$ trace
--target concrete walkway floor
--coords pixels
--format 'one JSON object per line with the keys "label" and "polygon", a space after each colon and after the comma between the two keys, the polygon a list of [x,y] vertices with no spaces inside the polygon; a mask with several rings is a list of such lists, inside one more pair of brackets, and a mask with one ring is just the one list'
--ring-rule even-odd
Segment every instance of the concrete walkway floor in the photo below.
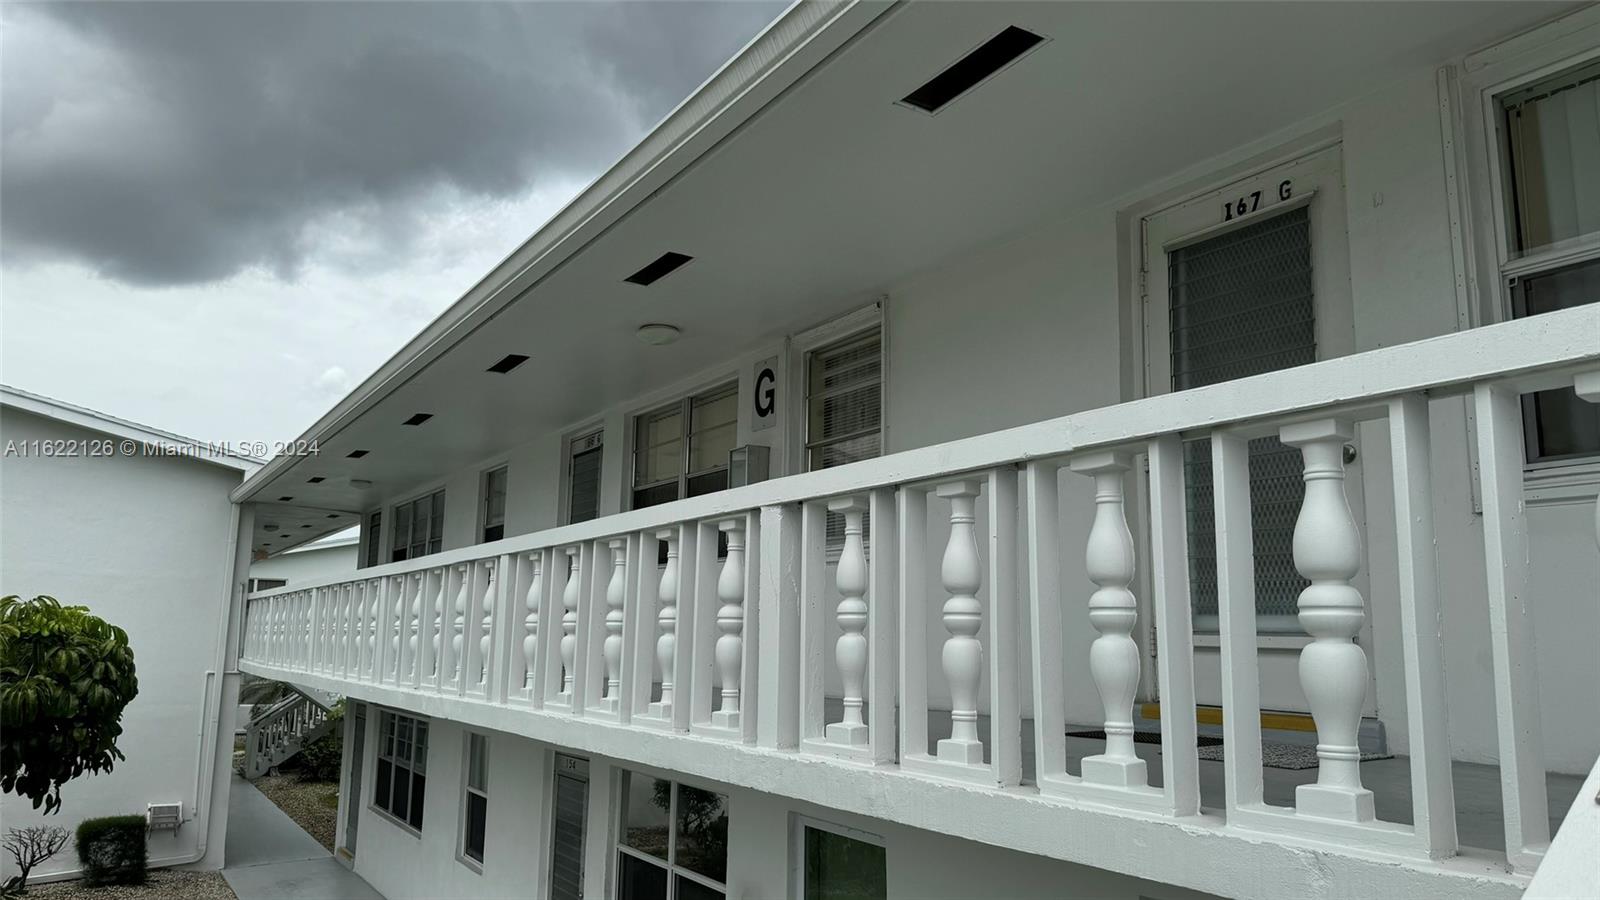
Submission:
{"label": "concrete walkway floor", "polygon": [[223,875],[240,900],[384,900],[383,896],[358,876],[334,859],[323,847],[249,782],[235,775],[231,787]]}

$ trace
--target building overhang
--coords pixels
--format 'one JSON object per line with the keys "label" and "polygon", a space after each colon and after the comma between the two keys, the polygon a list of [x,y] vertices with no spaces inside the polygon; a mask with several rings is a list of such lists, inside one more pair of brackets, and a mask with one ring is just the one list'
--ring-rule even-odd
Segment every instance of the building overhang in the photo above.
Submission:
{"label": "building overhang", "polygon": [[[638,145],[305,433],[317,454],[277,457],[234,492],[236,501],[259,503],[257,550],[270,523],[280,526],[272,553],[347,526],[351,514],[698,371],[740,349],[782,337],[859,306],[914,273],[1044,222],[1088,214],[1110,236],[1116,206],[1237,147],[1268,143],[1320,119],[1336,132],[1338,106],[1570,10],[1568,3],[1096,4],[983,3],[961,4],[800,3],[782,15]],[[933,114],[898,101],[1007,26],[1025,27],[1048,41]],[[624,280],[668,251],[692,255],[693,261],[647,287]],[[683,338],[670,346],[642,347],[634,332],[650,321],[676,324]],[[488,370],[510,353],[529,357],[504,375]],[[1117,286],[1107,283],[1103,294],[1061,302],[1113,303]],[[417,412],[433,416],[419,427],[403,424]]]}

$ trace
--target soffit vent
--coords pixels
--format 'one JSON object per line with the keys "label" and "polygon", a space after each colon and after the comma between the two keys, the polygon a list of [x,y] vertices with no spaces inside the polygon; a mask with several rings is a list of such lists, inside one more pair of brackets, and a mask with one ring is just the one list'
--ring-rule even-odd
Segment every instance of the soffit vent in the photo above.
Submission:
{"label": "soffit vent", "polygon": [[[490,367],[486,371],[493,373],[502,374],[508,373],[528,360],[529,356],[518,354],[508,354]],[[419,424],[421,423],[408,421],[407,424]]]}
{"label": "soffit vent", "polygon": [[626,282],[642,286],[650,285],[674,271],[694,258],[684,254],[669,251],[625,279]]}
{"label": "soffit vent", "polygon": [[901,103],[930,113],[934,113],[983,82],[1046,40],[1042,36],[1015,26],[1010,26],[973,50],[903,98]]}
{"label": "soffit vent", "polygon": [[357,449],[359,450],[354,450],[347,454],[347,458],[358,459],[368,455],[370,451],[365,449]]}
{"label": "soffit vent", "polygon": [[413,415],[403,422],[403,425],[410,426],[419,426],[433,417],[433,414],[420,412]]}
{"label": "soffit vent", "polygon": [[293,500],[293,496],[280,496],[278,499],[279,502],[289,502]]}
{"label": "soffit vent", "polygon": [[307,483],[313,484],[317,484],[323,482],[326,478],[323,476],[314,476],[307,479]]}

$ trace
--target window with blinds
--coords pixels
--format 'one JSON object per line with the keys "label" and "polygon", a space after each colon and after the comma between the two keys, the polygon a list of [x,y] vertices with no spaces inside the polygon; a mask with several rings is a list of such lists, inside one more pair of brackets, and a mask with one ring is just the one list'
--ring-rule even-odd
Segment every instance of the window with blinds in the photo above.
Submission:
{"label": "window with blinds", "polygon": [[[1512,317],[1528,316],[1600,301],[1600,63],[1593,63],[1542,81],[1501,98],[1505,139],[1503,151],[1508,184],[1508,224],[1516,272],[1506,277]],[[1600,454],[1600,407],[1582,401],[1570,387],[1523,396],[1527,461],[1540,462]],[[1527,266],[1522,260],[1558,245],[1575,250],[1548,266]]]}
{"label": "window with blinds", "polygon": [[550,886],[550,897],[554,900],[581,900],[584,874],[584,842],[586,823],[588,777],[588,760],[562,754],[555,754],[554,790],[552,808]]}
{"label": "window with blinds", "polygon": [[508,469],[503,466],[484,473],[482,480],[482,513],[481,542],[487,542],[502,539],[505,534],[505,527]]}
{"label": "window with blinds", "polygon": [[[811,352],[807,357],[806,394],[806,449],[808,470],[818,470],[876,457],[882,454],[882,346],[880,330],[873,329]],[[826,518],[826,539],[829,549],[842,548],[844,541],[844,516],[830,511]],[[870,517],[863,515],[863,538],[870,536]]]}
{"label": "window with blinds", "polygon": [[[1316,361],[1316,345],[1309,207],[1301,207],[1171,251],[1168,256],[1169,277],[1171,388],[1179,391]],[[1249,458],[1258,624],[1261,631],[1300,630],[1295,616],[1298,593],[1308,584],[1295,570],[1292,554],[1293,530],[1304,493],[1300,453],[1271,436],[1250,441]],[[1192,604],[1197,624],[1214,626],[1218,605],[1212,466],[1209,439],[1184,444]]]}
{"label": "window with blinds", "polygon": [[603,445],[601,431],[596,431],[573,439],[569,442],[567,523],[588,521],[598,516],[600,493],[600,482]]}
{"label": "window with blinds", "polygon": [[394,510],[394,528],[391,561],[401,561],[439,552],[442,548],[445,494],[442,489],[433,493],[396,506]]}

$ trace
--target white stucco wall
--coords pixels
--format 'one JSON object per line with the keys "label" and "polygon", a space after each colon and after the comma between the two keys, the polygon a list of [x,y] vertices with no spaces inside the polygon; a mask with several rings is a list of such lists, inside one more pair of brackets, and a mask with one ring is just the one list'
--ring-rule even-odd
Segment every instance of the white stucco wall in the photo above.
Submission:
{"label": "white stucco wall", "polygon": [[[45,818],[26,801],[6,793],[0,800],[0,814],[7,828],[47,823],[72,829],[85,817],[145,813],[148,802],[182,802],[187,822],[176,832],[156,832],[148,840],[152,865],[192,861],[202,841],[195,818],[204,755],[224,766],[232,746],[201,739],[207,721],[233,706],[225,691],[222,704],[208,709],[204,699],[222,673],[214,671],[232,576],[229,548],[234,526],[228,492],[240,483],[242,473],[205,462],[176,458],[37,458],[12,455],[0,461],[0,577],[6,594],[50,594],[64,603],[81,605],[127,631],[135,657],[140,692],[124,712],[119,746],[128,758],[110,773],[82,776],[63,787],[61,813]],[[0,408],[0,441],[85,440],[102,435],[10,407]],[[34,872],[37,877],[78,870],[79,864],[70,845]],[[220,828],[213,828],[202,867],[221,866]],[[220,792],[213,788],[213,825],[226,818],[226,775]],[[5,874],[14,874],[7,856]]]}
{"label": "white stucco wall", "polygon": [[351,574],[356,570],[358,545],[354,542],[328,546],[310,545],[251,563],[248,576],[253,579],[269,578],[286,580],[285,587],[294,587],[300,584]]}
{"label": "white stucco wall", "polygon": [[[886,288],[886,449],[896,451],[1115,403],[1138,396],[1141,376],[1134,366],[1141,337],[1131,326],[1130,218],[1159,209],[1160,199],[1223,183],[1268,156],[1330,136],[1341,143],[1355,350],[1368,350],[1448,332],[1459,326],[1435,67],[1421,64],[1411,75],[1374,94],[1310,115],[1301,125],[1215,160],[1197,160],[1191,169],[1102,207],[1074,210]],[[1554,771],[1586,773],[1600,751],[1600,712],[1590,692],[1600,681],[1600,656],[1585,649],[1585,638],[1600,632],[1600,605],[1594,601],[1600,561],[1583,537],[1586,503],[1534,503],[1529,508],[1546,763]],[[1452,400],[1433,403],[1433,475],[1452,749],[1458,759],[1491,763],[1498,759],[1480,516],[1473,511],[1465,405]],[[1368,583],[1376,711],[1396,752],[1407,752],[1387,436],[1381,423],[1369,423],[1360,433]],[[527,532],[557,524],[564,429],[511,451],[508,533]],[[606,424],[603,512],[622,508],[629,459],[626,426],[629,415],[736,371],[747,381],[749,362],[783,350],[768,344],[751,348],[698,378],[590,417]],[[1063,598],[1070,613],[1092,592],[1080,553],[1092,515],[1089,479],[1062,475]],[[1084,616],[1067,616],[1067,720],[1094,722],[1100,710],[1087,675],[1086,648],[1094,636]],[[474,539],[478,471],[449,474],[446,548],[463,546]],[[743,402],[740,439],[791,449],[798,439],[786,423],[752,436]],[[931,659],[946,635],[935,615],[927,627]],[[796,454],[774,452],[775,473],[795,471]],[[935,677],[928,696],[934,706],[949,702],[947,688]],[[942,546],[944,522],[930,521],[931,546]],[[792,367],[780,403],[797,403]],[[1131,493],[1130,510],[1140,517],[1142,497]],[[1200,650],[1197,656],[1203,666],[1216,651]]]}
{"label": "white stucco wall", "polygon": [[[458,859],[466,729],[438,719],[430,721],[427,795],[421,836],[402,828],[370,807],[378,726],[375,706],[370,715],[354,870],[390,900],[457,897],[534,899],[548,895],[549,806],[555,748],[514,735],[488,732],[488,839],[481,874]],[[981,897],[1032,898],[1152,898],[1184,900],[1206,896],[1195,892],[864,817],[852,816],[764,793],[705,782],[693,783],[729,797],[728,896],[756,900],[783,900],[792,896],[791,826],[802,815],[863,831],[883,839],[890,897],[929,900]],[[615,890],[615,850],[620,770],[610,759],[590,758],[585,895],[609,898]]]}

